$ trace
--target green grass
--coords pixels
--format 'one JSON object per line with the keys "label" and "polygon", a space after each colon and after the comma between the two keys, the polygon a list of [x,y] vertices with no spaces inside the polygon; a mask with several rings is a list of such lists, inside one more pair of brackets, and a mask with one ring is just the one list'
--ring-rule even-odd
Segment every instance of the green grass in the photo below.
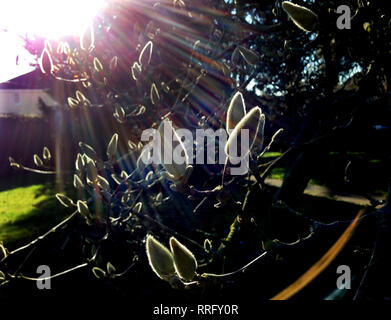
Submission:
{"label": "green grass", "polygon": [[42,185],[33,185],[25,187],[19,187],[0,192],[0,241],[4,241],[5,245],[11,245],[37,236],[41,233],[47,230],[57,222],[61,220],[68,211],[59,205],[54,197],[55,192],[53,187]]}
{"label": "green grass", "polygon": [[274,168],[269,176],[269,178],[276,179],[282,179],[284,178],[285,168],[276,167],[278,168]]}
{"label": "green grass", "polygon": [[275,158],[280,156],[283,154],[280,152],[266,152],[263,156],[263,158]]}

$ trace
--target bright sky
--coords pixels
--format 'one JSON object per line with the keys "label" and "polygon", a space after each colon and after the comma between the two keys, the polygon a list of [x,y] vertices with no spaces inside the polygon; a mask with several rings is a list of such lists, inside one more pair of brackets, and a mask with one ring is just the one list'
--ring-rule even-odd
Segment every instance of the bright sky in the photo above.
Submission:
{"label": "bright sky", "polygon": [[[31,58],[22,46],[23,42],[18,37],[18,35],[25,35],[32,36],[37,35],[48,38],[58,38],[67,35],[80,35],[86,28],[92,19],[104,4],[105,0],[0,0],[0,41],[1,45],[0,56],[0,82],[4,81],[32,70],[33,69],[27,65]],[[16,65],[16,58],[19,54],[19,65]]]}

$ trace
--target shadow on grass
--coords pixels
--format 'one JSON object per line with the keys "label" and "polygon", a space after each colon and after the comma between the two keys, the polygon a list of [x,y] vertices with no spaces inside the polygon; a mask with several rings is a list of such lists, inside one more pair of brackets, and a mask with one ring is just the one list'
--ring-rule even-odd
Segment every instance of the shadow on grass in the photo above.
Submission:
{"label": "shadow on grass", "polygon": [[59,203],[55,197],[56,187],[54,182],[47,182],[39,187],[34,193],[34,199],[43,198],[40,201],[32,205],[32,210],[25,212],[19,216],[17,212],[15,214],[15,218],[11,221],[5,221],[0,227],[0,240],[3,240],[6,246],[11,249],[26,243],[45,232],[58,223],[68,215],[71,213],[72,209],[63,207]]}

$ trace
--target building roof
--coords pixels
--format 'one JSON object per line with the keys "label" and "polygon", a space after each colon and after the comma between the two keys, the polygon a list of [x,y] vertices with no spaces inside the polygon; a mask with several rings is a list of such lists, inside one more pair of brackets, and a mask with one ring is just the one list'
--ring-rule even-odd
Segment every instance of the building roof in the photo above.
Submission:
{"label": "building roof", "polygon": [[39,68],[30,72],[9,80],[2,83],[0,83],[0,89],[44,89],[50,87],[50,79],[47,75],[42,73]]}

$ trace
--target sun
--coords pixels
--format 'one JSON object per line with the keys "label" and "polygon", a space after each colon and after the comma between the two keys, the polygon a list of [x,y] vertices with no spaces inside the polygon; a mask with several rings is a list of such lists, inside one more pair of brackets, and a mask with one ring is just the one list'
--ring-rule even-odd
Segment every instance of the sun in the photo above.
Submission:
{"label": "sun", "polygon": [[13,1],[0,1],[0,29],[5,29],[20,34],[34,36],[38,36],[50,39],[54,39],[70,35],[80,35],[87,27],[93,18],[105,4],[105,0],[17,0]]}

